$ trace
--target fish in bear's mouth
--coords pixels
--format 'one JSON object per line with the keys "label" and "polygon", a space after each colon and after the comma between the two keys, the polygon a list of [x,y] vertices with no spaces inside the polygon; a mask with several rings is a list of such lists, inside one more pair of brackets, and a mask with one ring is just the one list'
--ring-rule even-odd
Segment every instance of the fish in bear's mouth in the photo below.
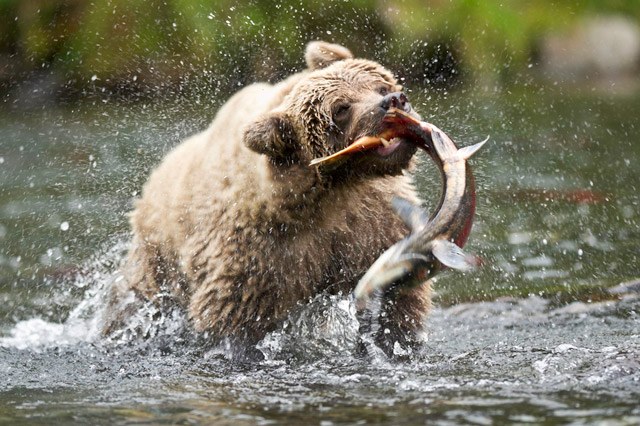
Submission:
{"label": "fish in bear's mouth", "polygon": [[[404,120],[414,120],[418,122],[416,119],[397,109],[391,109],[385,116],[383,120],[385,127],[380,133],[374,136],[364,136],[358,139],[345,148],[333,154],[323,157],[314,159],[308,164],[311,166],[330,166],[339,163],[357,153],[369,152],[373,152],[382,157],[387,157],[399,150],[403,146],[412,144],[418,144],[417,141],[407,139],[401,123]],[[402,120],[397,119],[402,116]]]}

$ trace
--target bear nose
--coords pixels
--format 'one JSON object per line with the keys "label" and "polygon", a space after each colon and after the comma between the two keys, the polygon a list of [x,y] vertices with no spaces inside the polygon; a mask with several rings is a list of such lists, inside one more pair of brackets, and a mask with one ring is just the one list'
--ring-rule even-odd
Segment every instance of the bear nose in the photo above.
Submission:
{"label": "bear nose", "polygon": [[385,111],[391,108],[397,108],[407,112],[411,111],[411,106],[406,95],[402,92],[396,92],[385,95],[380,105]]}

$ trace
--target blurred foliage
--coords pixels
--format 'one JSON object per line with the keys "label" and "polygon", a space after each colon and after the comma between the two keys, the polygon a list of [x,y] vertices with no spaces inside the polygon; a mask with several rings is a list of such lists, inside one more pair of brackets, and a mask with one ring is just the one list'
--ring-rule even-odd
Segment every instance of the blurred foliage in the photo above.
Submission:
{"label": "blurred foliage", "polygon": [[323,39],[346,45],[359,55],[376,58],[400,73],[420,83],[448,83],[461,77],[466,79],[509,80],[535,59],[536,43],[546,31],[559,30],[585,15],[601,13],[620,13],[640,19],[640,0],[529,1],[523,0],[430,0],[363,0],[318,2],[314,0],[240,0],[106,0],[89,2],[84,0],[0,0],[0,84],[14,83],[37,70],[52,70],[66,87],[81,88],[96,87],[155,91],[203,80],[222,86],[237,86],[253,79],[277,79],[302,66],[302,48],[308,40]]}
{"label": "blurred foliage", "polygon": [[440,40],[452,46],[464,68],[477,77],[509,78],[512,73],[520,71],[535,60],[537,44],[542,37],[549,32],[562,31],[582,17],[603,13],[612,14],[623,14],[636,19],[640,18],[640,2],[633,0],[613,0],[609,1],[589,0],[532,1],[522,0],[489,1],[467,0],[452,1],[438,0],[427,2],[423,0],[406,0],[398,3],[392,16],[398,24],[402,23],[405,31],[402,41],[410,44],[404,46],[405,51],[410,51],[412,40]]}

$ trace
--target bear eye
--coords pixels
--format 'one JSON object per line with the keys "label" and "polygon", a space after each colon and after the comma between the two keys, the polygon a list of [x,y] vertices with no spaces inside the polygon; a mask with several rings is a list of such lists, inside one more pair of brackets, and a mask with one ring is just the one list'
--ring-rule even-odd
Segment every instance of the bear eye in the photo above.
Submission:
{"label": "bear eye", "polygon": [[333,121],[337,123],[341,123],[345,121],[348,117],[350,109],[350,105],[345,103],[346,104],[339,104],[334,111],[333,116]]}
{"label": "bear eye", "polygon": [[387,86],[382,86],[378,88],[377,91],[380,95],[385,96],[389,93],[389,90]]}

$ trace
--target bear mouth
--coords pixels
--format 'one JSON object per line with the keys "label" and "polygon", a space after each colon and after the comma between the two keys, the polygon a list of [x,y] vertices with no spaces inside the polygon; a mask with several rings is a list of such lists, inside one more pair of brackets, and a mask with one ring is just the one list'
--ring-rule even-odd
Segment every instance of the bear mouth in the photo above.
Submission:
{"label": "bear mouth", "polygon": [[409,143],[401,137],[395,137],[390,140],[384,139],[385,138],[380,138],[382,145],[376,148],[375,151],[377,154],[383,157],[389,156],[399,149],[402,144]]}
{"label": "bear mouth", "polygon": [[398,150],[400,146],[407,143],[404,139],[397,137],[392,137],[388,139],[383,135],[367,136],[359,138],[354,142],[345,148],[333,154],[323,157],[314,159],[308,164],[311,166],[334,167],[356,154],[370,153],[374,153],[381,157],[388,157]]}
{"label": "bear mouth", "polygon": [[375,153],[378,157],[389,158],[395,153],[410,145],[422,146],[422,144],[413,137],[413,132],[408,129],[421,124],[417,119],[402,111],[395,109],[391,109],[385,116],[384,122],[385,128],[378,134],[374,136],[364,136],[359,138],[354,142],[345,148],[333,154],[323,157],[314,159],[308,164],[311,166],[334,167],[356,154],[369,153]]}

